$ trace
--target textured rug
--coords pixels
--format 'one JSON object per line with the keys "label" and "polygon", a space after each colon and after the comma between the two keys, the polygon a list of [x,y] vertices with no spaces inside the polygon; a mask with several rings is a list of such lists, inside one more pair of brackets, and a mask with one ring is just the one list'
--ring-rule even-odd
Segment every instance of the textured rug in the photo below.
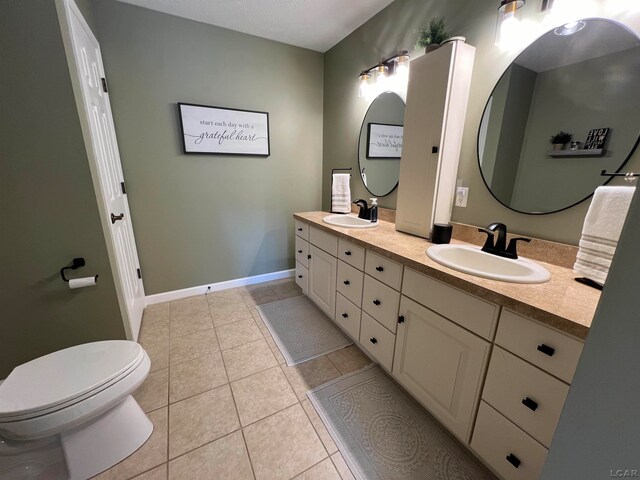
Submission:
{"label": "textured rug", "polygon": [[353,343],[338,329],[328,317],[305,296],[298,296],[262,305],[256,307],[289,366],[299,364],[345,347]]}
{"label": "textured rug", "polygon": [[388,377],[379,366],[373,365],[315,388],[307,394],[326,425],[355,477],[360,480],[495,480],[494,476],[486,469],[434,419]]}

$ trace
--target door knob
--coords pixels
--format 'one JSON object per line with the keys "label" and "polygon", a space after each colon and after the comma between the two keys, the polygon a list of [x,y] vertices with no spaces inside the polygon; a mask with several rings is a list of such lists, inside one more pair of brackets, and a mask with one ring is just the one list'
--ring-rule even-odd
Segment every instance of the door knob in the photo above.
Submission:
{"label": "door knob", "polygon": [[112,212],[111,214],[111,220],[112,224],[115,224],[116,221],[121,220],[124,218],[124,213],[118,214],[120,215],[114,215]]}

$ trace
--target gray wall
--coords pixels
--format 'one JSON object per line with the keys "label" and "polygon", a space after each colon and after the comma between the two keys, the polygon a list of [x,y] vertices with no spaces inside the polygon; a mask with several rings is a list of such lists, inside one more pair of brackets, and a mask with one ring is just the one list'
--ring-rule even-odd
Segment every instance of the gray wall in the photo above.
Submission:
{"label": "gray wall", "polygon": [[[97,207],[54,3],[37,0],[3,0],[0,4],[0,208],[1,215],[0,257],[0,379],[4,378],[13,367],[39,356],[77,344],[98,340],[124,338],[124,332]],[[78,256],[86,257],[87,265],[78,275],[100,274],[97,287],[70,291],[59,275],[59,269]]]}
{"label": "gray wall", "polygon": [[640,241],[640,193],[635,193],[603,293],[556,431],[542,476],[546,480],[559,480],[572,479],[597,480],[624,476],[616,470],[636,470],[635,476],[627,473],[626,477],[638,477],[640,470],[640,416],[638,412],[638,398],[640,394],[640,376],[637,369],[640,364],[640,349],[637,342],[640,337],[640,324],[638,310],[638,286],[640,282],[640,257],[637,252]]}
{"label": "gray wall", "polygon": [[[323,208],[329,208],[330,169],[340,167],[357,167],[357,140],[361,122],[368,106],[358,95],[357,73],[400,49],[411,48],[417,37],[416,29],[426,24],[431,17],[445,14],[451,35],[462,35],[477,49],[458,176],[470,189],[467,208],[453,207],[453,221],[478,225],[485,225],[497,220],[503,221],[514,231],[543,238],[577,244],[589,202],[556,214],[537,216],[519,214],[508,209],[494,199],[484,185],[478,166],[477,153],[477,135],[484,106],[494,86],[504,71],[517,55],[519,51],[505,52],[494,46],[497,2],[452,0],[446,2],[435,0],[397,0],[325,54],[324,136],[323,165]],[[544,17],[540,12],[541,0],[533,0],[525,4],[522,11],[525,19],[541,23]],[[380,199],[380,205],[395,209],[396,197],[395,193]],[[628,168],[640,169],[640,152],[636,152]],[[354,182],[354,197],[366,195],[361,183]],[[634,19],[633,29],[640,32],[640,22]],[[414,56],[422,53],[413,51]]]}
{"label": "gray wall", "polygon": [[[110,90],[110,95],[146,293],[151,294],[293,268],[293,211],[319,210],[321,201],[323,60],[322,54],[113,1],[93,1],[94,15]],[[176,101],[270,112],[271,157],[259,157],[182,154]]]}

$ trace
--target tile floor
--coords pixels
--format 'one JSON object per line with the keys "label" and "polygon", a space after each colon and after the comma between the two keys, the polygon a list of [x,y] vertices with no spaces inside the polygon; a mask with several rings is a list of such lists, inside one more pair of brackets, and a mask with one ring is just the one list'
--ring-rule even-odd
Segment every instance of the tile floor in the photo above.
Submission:
{"label": "tile floor", "polygon": [[353,477],[331,437],[305,394],[307,390],[368,365],[371,361],[354,345],[294,367],[288,367],[254,306],[302,294],[292,280],[287,279],[233,289],[151,306],[145,310],[139,340],[152,359],[151,374],[134,396],[156,426],[152,435],[143,447],[119,464],[94,478],[98,479],[175,480],[205,479],[310,480],[345,480]]}

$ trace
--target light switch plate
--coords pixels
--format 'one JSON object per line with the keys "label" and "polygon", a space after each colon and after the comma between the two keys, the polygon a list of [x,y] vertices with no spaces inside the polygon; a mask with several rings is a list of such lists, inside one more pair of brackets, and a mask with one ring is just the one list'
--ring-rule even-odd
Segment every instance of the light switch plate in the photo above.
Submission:
{"label": "light switch plate", "polygon": [[469,189],[468,187],[457,187],[456,191],[455,206],[458,207],[465,207],[467,206],[467,202]]}

